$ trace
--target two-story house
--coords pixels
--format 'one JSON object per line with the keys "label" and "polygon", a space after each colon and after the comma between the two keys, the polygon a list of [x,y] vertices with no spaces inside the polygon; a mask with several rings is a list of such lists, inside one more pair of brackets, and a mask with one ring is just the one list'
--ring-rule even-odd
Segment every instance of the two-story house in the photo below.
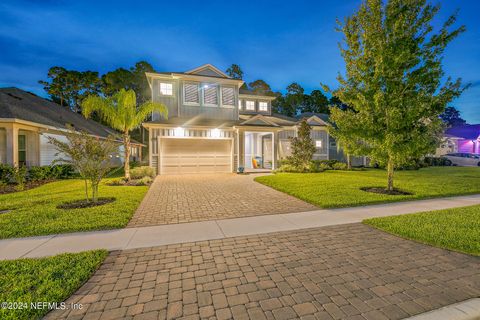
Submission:
{"label": "two-story house", "polygon": [[[160,174],[205,173],[218,173],[235,172],[242,166],[246,171],[258,169],[276,169],[280,160],[290,154],[290,142],[288,138],[296,135],[299,119],[272,113],[271,104],[275,97],[267,95],[259,95],[252,92],[240,89],[244,80],[233,79],[214,66],[209,64],[184,72],[146,73],[152,91],[152,100],[167,105],[169,113],[168,119],[163,119],[156,112],[152,116],[152,121],[143,124],[149,131],[149,163]],[[312,127],[312,137],[317,148],[314,159],[329,159],[332,152],[337,153],[336,145],[330,139],[326,129],[327,122],[317,115],[309,115],[307,121]]]}

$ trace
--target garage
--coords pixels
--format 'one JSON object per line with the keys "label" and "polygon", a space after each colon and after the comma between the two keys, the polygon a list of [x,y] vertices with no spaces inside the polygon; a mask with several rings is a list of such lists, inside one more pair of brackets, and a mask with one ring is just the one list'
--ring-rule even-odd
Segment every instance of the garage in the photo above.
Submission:
{"label": "garage", "polygon": [[232,172],[232,140],[228,139],[199,139],[177,138],[163,138],[160,143],[160,155],[159,170],[160,174],[182,174],[205,173],[225,173]]}

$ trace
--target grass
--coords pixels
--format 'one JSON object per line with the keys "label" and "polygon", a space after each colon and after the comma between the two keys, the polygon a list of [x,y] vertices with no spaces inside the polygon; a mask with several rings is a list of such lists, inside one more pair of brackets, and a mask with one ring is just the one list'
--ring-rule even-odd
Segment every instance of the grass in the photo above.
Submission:
{"label": "grass", "polygon": [[96,207],[77,209],[56,209],[57,205],[65,202],[84,199],[84,184],[83,180],[74,179],[57,181],[43,185],[37,188],[21,192],[0,195],[0,210],[11,210],[9,213],[0,213],[0,238],[22,237],[81,231],[112,229],[125,227],[149,188],[145,186],[126,187],[122,186],[107,186],[106,184],[110,179],[105,179],[99,187],[99,193],[101,197],[115,197],[117,201]]}
{"label": "grass", "polygon": [[474,167],[430,167],[417,170],[395,172],[395,187],[413,194],[411,195],[390,195],[371,193],[360,190],[361,187],[373,187],[386,186],[386,171],[378,169],[369,169],[361,171],[327,171],[320,173],[279,173],[274,175],[257,177],[256,181],[320,207],[324,208],[347,207],[389,202],[469,194],[480,193],[480,168]]}
{"label": "grass", "polygon": [[362,222],[374,227],[399,236],[405,238],[434,246],[478,256],[480,256],[480,204],[474,206],[457,208],[396,216],[369,219]]}
{"label": "grass", "polygon": [[39,319],[49,311],[48,309],[39,309],[31,308],[30,302],[55,302],[59,303],[65,300],[92,276],[107,255],[107,251],[103,250],[97,250],[71,254],[63,254],[51,257],[35,259],[21,259],[9,261],[0,261],[0,272],[1,276],[0,287],[0,302],[8,302],[27,303],[26,308],[14,310],[5,308],[0,308],[0,319]]}

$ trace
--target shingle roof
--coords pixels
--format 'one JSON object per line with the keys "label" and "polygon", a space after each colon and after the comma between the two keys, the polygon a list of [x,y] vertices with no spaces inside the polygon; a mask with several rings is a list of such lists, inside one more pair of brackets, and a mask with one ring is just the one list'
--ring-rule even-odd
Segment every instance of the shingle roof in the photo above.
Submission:
{"label": "shingle roof", "polygon": [[445,132],[446,133],[453,136],[460,137],[465,139],[474,140],[478,139],[480,136],[480,124],[467,124],[465,125],[455,126],[447,129]]}
{"label": "shingle roof", "polygon": [[[40,97],[32,93],[12,87],[0,88],[0,118],[17,119],[36,123],[61,129],[67,128],[67,124],[73,125],[76,130],[81,130],[93,135],[101,137],[106,137],[113,134],[118,134],[118,132],[93,120],[84,118],[81,114],[76,113],[51,101]],[[139,143],[134,141],[132,143]]]}
{"label": "shingle roof", "polygon": [[328,122],[329,122],[329,115],[324,113],[323,113],[306,112],[299,114],[297,117],[297,119],[302,120],[300,119],[309,118],[313,116],[316,116],[323,120],[323,121]]}

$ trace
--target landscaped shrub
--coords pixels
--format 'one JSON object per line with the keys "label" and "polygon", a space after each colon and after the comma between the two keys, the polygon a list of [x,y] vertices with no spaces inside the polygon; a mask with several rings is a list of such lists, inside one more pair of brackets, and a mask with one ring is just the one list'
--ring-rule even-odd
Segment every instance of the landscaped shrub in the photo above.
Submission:
{"label": "landscaped shrub", "polygon": [[447,166],[451,165],[451,161],[448,159],[444,157],[425,157],[424,159],[424,163],[429,166]]}
{"label": "landscaped shrub", "polygon": [[348,168],[347,164],[346,163],[338,162],[332,165],[333,170],[347,170]]}
{"label": "landscaped shrub", "polygon": [[65,179],[74,177],[75,173],[73,167],[69,165],[56,165],[52,166],[34,166],[29,168],[27,178],[30,181],[38,181],[58,179]]}
{"label": "landscaped shrub", "polygon": [[13,169],[12,180],[16,185],[14,190],[21,191],[25,189],[25,184],[27,176],[27,168],[24,166],[20,166],[18,167],[14,167]]}
{"label": "landscaped shrub", "polygon": [[4,182],[5,183],[10,183],[14,170],[12,166],[5,164],[0,164],[0,181]]}
{"label": "landscaped shrub", "polygon": [[142,167],[137,167],[130,170],[130,175],[132,179],[140,179],[146,177],[154,178],[155,176],[155,172],[154,168],[147,166],[140,166]]}

